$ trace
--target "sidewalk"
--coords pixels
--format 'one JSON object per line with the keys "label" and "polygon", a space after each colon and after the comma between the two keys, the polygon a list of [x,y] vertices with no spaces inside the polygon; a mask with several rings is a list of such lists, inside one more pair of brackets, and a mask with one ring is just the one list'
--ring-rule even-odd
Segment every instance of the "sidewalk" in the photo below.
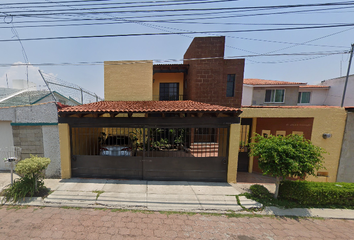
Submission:
{"label": "sidewalk", "polygon": [[[251,214],[305,217],[314,217],[348,219],[354,219],[354,210],[338,209],[282,209],[275,207],[266,207],[263,211],[250,213],[243,208],[260,208],[261,204],[241,196],[239,198],[241,206],[238,204],[235,196],[245,191],[247,185],[243,184],[214,183],[178,181],[179,182],[167,181],[114,180],[100,179],[83,179],[73,178],[71,179],[45,179],[45,186],[51,189],[52,193],[46,199],[38,198],[28,198],[20,204],[35,206],[41,206],[58,207],[62,206],[90,208],[115,208],[158,211],[210,212],[221,213],[225,213],[232,211],[240,213]],[[6,179],[5,173],[0,173],[0,187],[5,186],[1,179]],[[7,178],[10,179],[9,173]]]}

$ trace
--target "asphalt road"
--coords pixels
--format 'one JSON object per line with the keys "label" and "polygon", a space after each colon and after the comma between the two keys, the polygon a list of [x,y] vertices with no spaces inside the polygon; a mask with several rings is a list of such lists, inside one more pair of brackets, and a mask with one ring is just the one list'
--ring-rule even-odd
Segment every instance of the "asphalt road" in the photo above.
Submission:
{"label": "asphalt road", "polygon": [[150,212],[141,212],[116,210],[81,209],[46,207],[22,207],[2,206],[0,210],[0,239],[15,240],[24,239],[92,239],[96,240],[104,239],[225,239],[247,240],[266,239],[354,239],[354,220],[301,218],[271,217],[267,216],[257,217],[240,216],[230,217],[223,215],[185,214]]}

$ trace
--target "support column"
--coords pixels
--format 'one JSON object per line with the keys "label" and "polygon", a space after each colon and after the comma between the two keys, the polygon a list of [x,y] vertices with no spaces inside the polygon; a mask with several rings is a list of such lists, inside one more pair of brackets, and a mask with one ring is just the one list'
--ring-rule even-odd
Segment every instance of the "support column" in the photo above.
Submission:
{"label": "support column", "polygon": [[[257,123],[257,118],[253,118],[252,121],[251,138],[251,143],[254,143],[255,141],[254,139],[256,131]],[[248,172],[251,173],[253,172],[253,162],[254,158],[255,157],[251,156],[249,158],[249,168]]]}
{"label": "support column", "polygon": [[66,179],[71,178],[71,168],[70,139],[70,129],[68,124],[64,123],[60,123],[58,124],[59,132],[60,147],[61,163],[61,177],[62,179]]}
{"label": "support column", "polygon": [[228,161],[227,182],[230,183],[236,183],[238,159],[240,139],[240,124],[231,124],[230,127],[229,146]]}

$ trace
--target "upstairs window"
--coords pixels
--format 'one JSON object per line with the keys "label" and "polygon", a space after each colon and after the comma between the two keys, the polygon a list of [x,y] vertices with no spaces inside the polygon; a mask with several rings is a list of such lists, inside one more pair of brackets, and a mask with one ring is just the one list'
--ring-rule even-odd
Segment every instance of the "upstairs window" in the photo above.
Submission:
{"label": "upstairs window", "polygon": [[228,74],[227,77],[227,82],[226,97],[234,97],[235,89],[235,74]]}
{"label": "upstairs window", "polygon": [[179,83],[160,83],[160,89],[159,94],[160,92],[159,99],[161,101],[172,101],[179,100]]}
{"label": "upstairs window", "polygon": [[282,103],[284,102],[285,90],[286,89],[273,89],[271,90],[266,90],[265,98],[265,102],[268,103]]}
{"label": "upstairs window", "polygon": [[299,92],[298,97],[298,103],[310,103],[310,100],[311,92]]}

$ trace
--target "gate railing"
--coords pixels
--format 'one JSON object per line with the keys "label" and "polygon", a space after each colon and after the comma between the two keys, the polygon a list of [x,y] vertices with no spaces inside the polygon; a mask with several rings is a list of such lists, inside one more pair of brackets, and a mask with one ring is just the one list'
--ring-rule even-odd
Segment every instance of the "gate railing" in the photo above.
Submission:
{"label": "gate railing", "polygon": [[190,127],[166,128],[149,127],[133,128],[120,127],[112,128],[95,128],[73,127],[71,130],[71,143],[72,155],[93,155],[110,156],[133,157],[141,156],[148,157],[226,157],[228,148],[228,128],[194,128]]}

